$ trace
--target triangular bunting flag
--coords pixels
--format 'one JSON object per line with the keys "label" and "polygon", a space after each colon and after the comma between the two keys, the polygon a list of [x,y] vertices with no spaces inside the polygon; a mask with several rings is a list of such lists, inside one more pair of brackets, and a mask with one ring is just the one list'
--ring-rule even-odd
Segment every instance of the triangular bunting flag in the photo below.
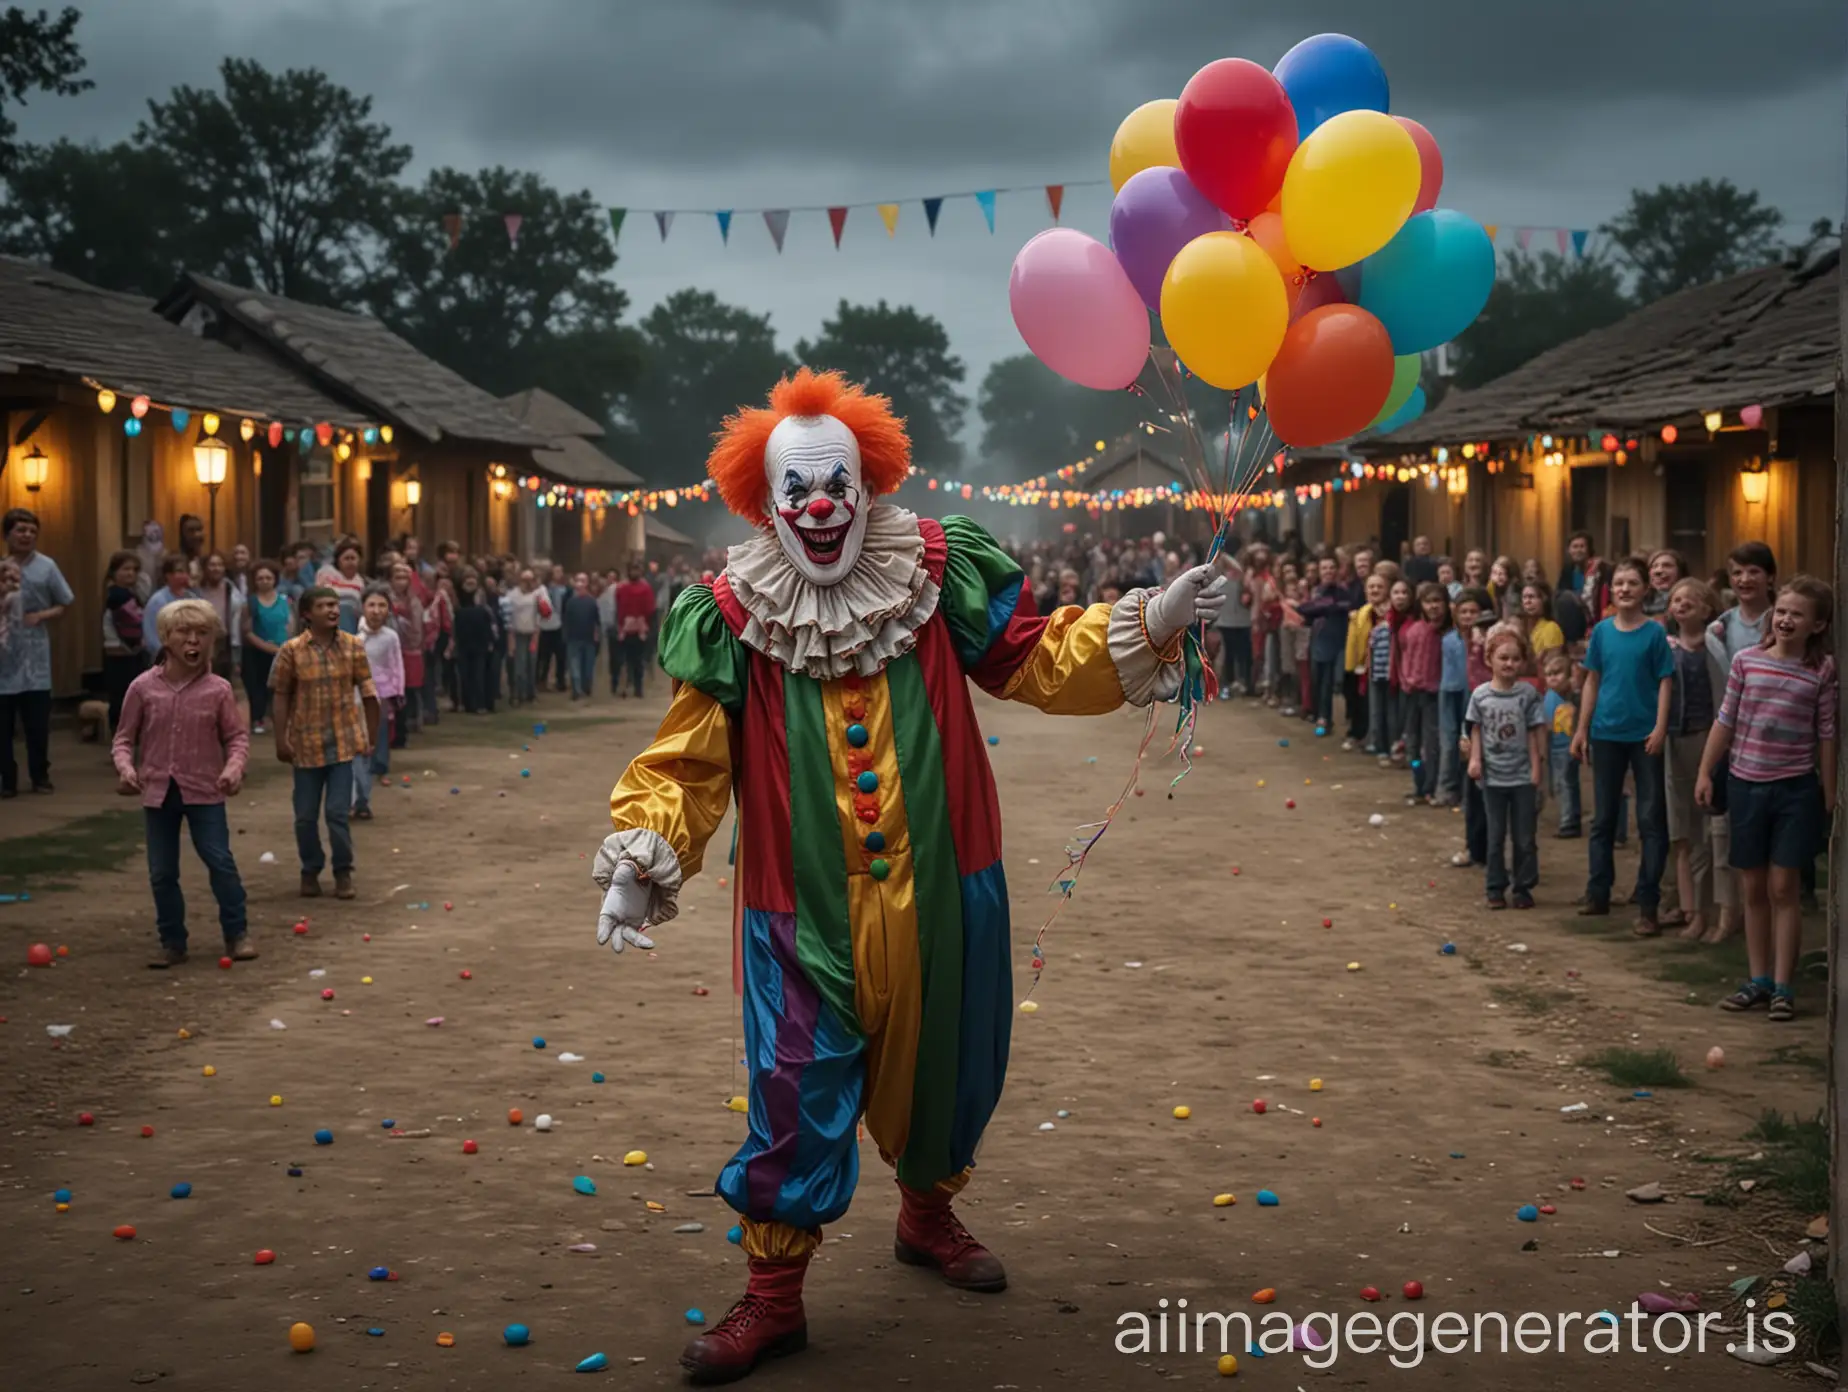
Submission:
{"label": "triangular bunting flag", "polygon": [[608,212],[612,233],[612,241],[619,241],[621,231],[627,210],[623,208],[609,208]]}
{"label": "triangular bunting flag", "polygon": [[1496,239],[1499,229],[1499,224],[1485,224],[1484,229],[1492,243]]}
{"label": "triangular bunting flag", "polygon": [[1522,251],[1528,250],[1533,235],[1534,229],[1530,227],[1522,227],[1517,230],[1517,243]]}
{"label": "triangular bunting flag", "polygon": [[733,214],[731,210],[719,210],[715,214],[722,237],[722,241],[728,245],[729,237],[729,230]]}
{"label": "triangular bunting flag", "polygon": [[895,235],[901,205],[895,203],[882,203],[876,207],[890,237]]}
{"label": "triangular bunting flag", "polygon": [[443,218],[443,226],[448,238],[449,249],[453,251],[458,245],[461,233],[463,221],[462,215],[458,213],[448,213]]}
{"label": "triangular bunting flag", "polygon": [[520,230],[523,223],[523,215],[510,213],[504,215],[503,219],[511,247],[517,250]]}
{"label": "triangular bunting flag", "polygon": [[1053,219],[1056,223],[1060,219],[1064,192],[1064,186],[1060,184],[1050,184],[1045,187],[1046,198]]}
{"label": "triangular bunting flag", "polygon": [[1589,234],[1589,229],[1574,229],[1571,233],[1571,238],[1574,251],[1577,256],[1583,257]]}
{"label": "triangular bunting flag", "polygon": [[850,209],[844,206],[828,208],[827,212],[835,246],[839,249],[844,226]]}
{"label": "triangular bunting flag", "polygon": [[788,209],[767,209],[762,211],[762,217],[779,253],[783,250],[784,242],[790,215]]}
{"label": "triangular bunting flag", "polygon": [[1569,241],[1569,234],[1567,229],[1558,227],[1555,231],[1559,254],[1563,257],[1567,252]]}
{"label": "triangular bunting flag", "polygon": [[996,192],[991,190],[976,193],[975,197],[987,223],[988,229],[992,234],[995,230]]}
{"label": "triangular bunting flag", "polygon": [[665,243],[675,215],[673,211],[656,211],[654,215],[658,228],[661,241]]}
{"label": "triangular bunting flag", "polygon": [[941,196],[922,200],[931,236],[933,236],[944,200]]}

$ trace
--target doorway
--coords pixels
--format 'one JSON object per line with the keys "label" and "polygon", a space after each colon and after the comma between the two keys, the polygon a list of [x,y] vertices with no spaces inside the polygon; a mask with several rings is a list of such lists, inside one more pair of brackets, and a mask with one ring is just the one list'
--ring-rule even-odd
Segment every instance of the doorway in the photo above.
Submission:
{"label": "doorway", "polygon": [[1604,535],[1609,519],[1609,465],[1588,465],[1574,468],[1570,471],[1570,527],[1572,531],[1586,531],[1592,534],[1596,548],[1604,554],[1620,554],[1610,550],[1612,539]]}
{"label": "doorway", "polygon": [[1671,467],[1673,471],[1665,480],[1667,544],[1683,556],[1691,575],[1708,574],[1707,541],[1707,495],[1710,460],[1702,456],[1683,460],[1678,457]]}
{"label": "doorway", "polygon": [[1412,495],[1410,485],[1396,484],[1388,488],[1382,498],[1380,509],[1380,558],[1398,562],[1410,538]]}

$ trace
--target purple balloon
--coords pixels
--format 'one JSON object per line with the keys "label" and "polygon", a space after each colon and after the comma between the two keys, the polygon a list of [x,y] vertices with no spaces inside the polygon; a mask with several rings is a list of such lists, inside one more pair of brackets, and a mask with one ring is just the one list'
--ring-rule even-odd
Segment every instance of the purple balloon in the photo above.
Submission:
{"label": "purple balloon", "polygon": [[1146,306],[1159,313],[1163,279],[1175,255],[1198,235],[1231,229],[1231,219],[1196,188],[1180,168],[1161,166],[1141,170],[1124,183],[1113,204],[1110,221],[1111,248]]}

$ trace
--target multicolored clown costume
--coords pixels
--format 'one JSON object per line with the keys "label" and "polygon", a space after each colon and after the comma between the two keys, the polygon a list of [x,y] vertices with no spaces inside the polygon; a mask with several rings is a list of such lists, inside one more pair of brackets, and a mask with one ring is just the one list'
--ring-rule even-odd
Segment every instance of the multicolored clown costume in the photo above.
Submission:
{"label": "multicolored clown costume", "polygon": [[732,550],[720,577],[684,592],[664,622],[659,651],[675,692],[656,739],[626,770],[610,797],[614,832],[597,855],[595,878],[608,891],[598,937],[617,949],[675,915],[677,896],[735,797],[750,1136],[719,1178],[719,1192],[742,1216],[751,1287],[725,1321],[689,1345],[682,1364],[704,1382],[744,1376],[759,1357],[804,1346],[801,1279],[822,1227],[846,1213],[859,1177],[856,1125],[861,1119],[902,1189],[897,1255],[969,1290],[1003,1289],[1002,1264],[966,1232],[951,1209],[1003,1087],[1013,1010],[1008,907],[997,796],[968,685],[1057,714],[1092,714],[1172,696],[1180,685],[1182,628],[1216,608],[1207,567],[1160,592],[1039,616],[1019,566],[971,520],[926,520],[875,498],[896,490],[909,472],[909,442],[885,399],[806,368],[774,389],[769,405],[730,418],[708,465],[727,505],[765,530]]}

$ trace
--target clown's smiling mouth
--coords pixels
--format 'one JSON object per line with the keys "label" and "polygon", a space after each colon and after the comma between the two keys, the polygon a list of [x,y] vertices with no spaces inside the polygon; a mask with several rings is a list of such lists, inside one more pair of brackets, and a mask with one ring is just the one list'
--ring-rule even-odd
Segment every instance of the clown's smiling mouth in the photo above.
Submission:
{"label": "clown's smiling mouth", "polygon": [[819,564],[828,564],[839,557],[845,537],[850,528],[851,523],[829,528],[815,529],[793,528],[809,558]]}

